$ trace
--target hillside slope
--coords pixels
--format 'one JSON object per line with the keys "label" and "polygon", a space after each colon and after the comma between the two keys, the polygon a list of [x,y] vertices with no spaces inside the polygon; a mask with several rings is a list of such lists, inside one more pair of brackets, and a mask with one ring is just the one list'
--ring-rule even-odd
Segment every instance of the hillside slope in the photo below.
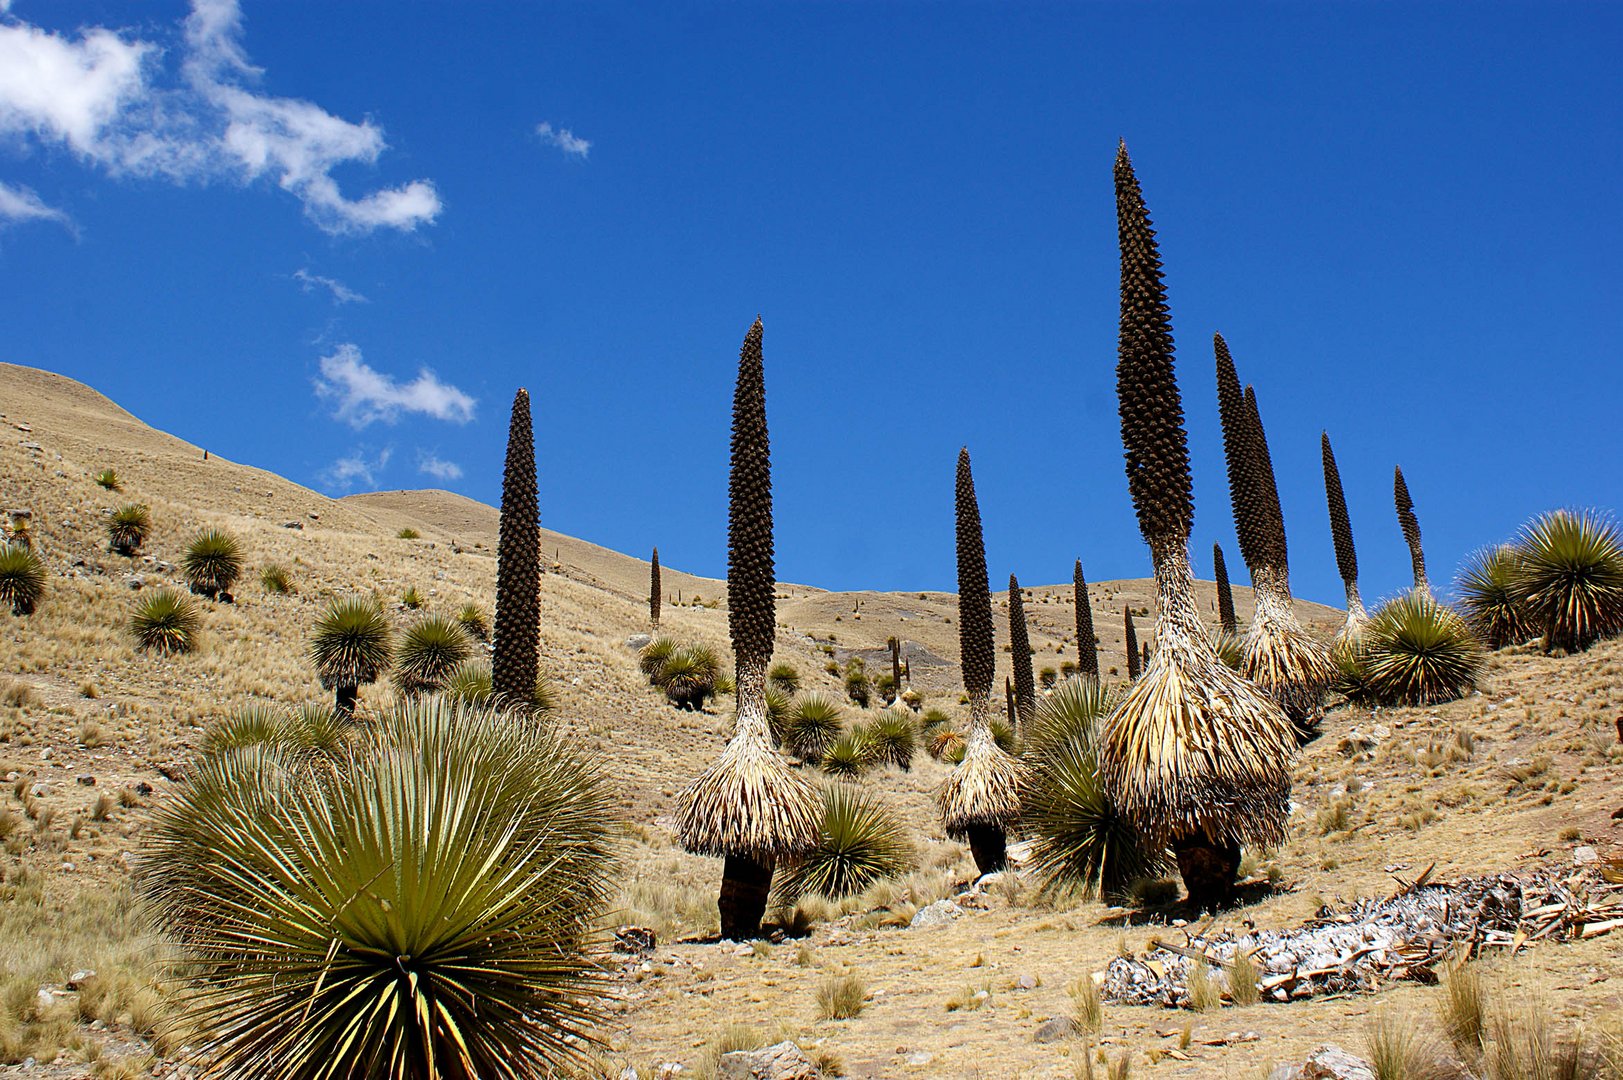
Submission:
{"label": "hillside slope", "polygon": [[[166,1075],[183,1038],[159,1033],[170,991],[157,960],[167,953],[132,913],[128,879],[148,820],[207,724],[252,701],[300,703],[326,697],[304,657],[306,631],[329,596],[375,590],[399,626],[416,617],[397,602],[413,586],[441,611],[472,601],[493,608],[496,511],[448,492],[382,492],[335,500],[155,431],[91,389],[50,373],[0,364],[0,509],[26,510],[50,575],[47,599],[28,619],[0,616],[0,842],[0,1062],[30,1054],[45,1062],[22,1075],[91,1076],[86,1054],[129,1055],[138,1074]],[[840,1061],[849,1076],[1078,1076],[1080,1043],[1035,1044],[1039,1021],[1071,1011],[1064,987],[1125,947],[1143,949],[1155,928],[1123,930],[1099,904],[1045,896],[1013,879],[952,925],[931,931],[899,929],[913,909],[952,891],[970,875],[963,849],[940,836],[931,794],[946,768],[928,758],[869,777],[916,831],[921,869],[904,883],[822,916],[807,939],[753,949],[675,940],[714,932],[717,862],[680,853],[667,824],[676,791],[712,757],[728,731],[727,699],[703,713],[676,712],[643,682],[626,638],[647,629],[647,562],[550,532],[543,545],[553,559],[542,579],[542,662],[572,740],[603,758],[627,820],[622,919],[655,927],[662,944],[646,965],[627,964],[614,985],[619,1020],[606,1034],[611,1076],[630,1063],[644,1080],[665,1062],[702,1074],[707,1045],[728,1024],[793,1038]],[[1617,844],[1623,757],[1612,722],[1623,710],[1623,642],[1609,642],[1580,657],[1556,659],[1521,649],[1494,654],[1480,693],[1433,709],[1335,710],[1297,765],[1293,838],[1253,861],[1279,884],[1225,919],[1268,927],[1299,923],[1329,897],[1383,894],[1435,862],[1437,877],[1516,869],[1543,860],[1570,865],[1578,848]],[[1431,1022],[1440,991],[1407,983],[1378,995],[1187,1014],[1110,1006],[1103,1034],[1110,1056],[1131,1055],[1136,1075],[1243,1077],[1334,1037],[1355,1048],[1376,1006]],[[806,686],[841,694],[838,665],[854,652],[879,671],[888,636],[902,639],[926,704],[958,710],[956,598],[946,593],[832,592],[780,585],[778,657],[796,665]],[[155,585],[180,583],[175,565],[189,535],[204,524],[231,529],[247,551],[247,574],[233,605],[205,604],[201,652],[165,660],[135,651],[126,632],[130,604]],[[1603,1017],[1619,1008],[1623,974],[1615,936],[1491,961],[1491,975],[1512,995],[1539,993],[1566,1017]],[[727,651],[723,583],[666,568],[665,631]],[[1039,669],[1075,657],[1069,584],[1032,588],[1026,604]],[[1148,580],[1090,585],[1104,668],[1124,669],[1120,610],[1153,605]],[[105,514],[135,500],[150,505],[155,528],[141,555],[129,560],[106,550]],[[813,999],[823,979],[856,972],[870,995],[861,1016],[819,1021]],[[116,982],[98,1029],[82,1024],[68,976],[89,968]],[[258,570],[272,563],[287,567],[297,591],[279,596],[259,588]],[[1304,620],[1326,632],[1340,621],[1335,610],[1299,603]],[[997,596],[1000,678],[1007,672],[1006,596]],[[1187,1020],[1193,1041],[1184,1061],[1166,1056]],[[65,993],[36,1017],[33,996],[40,986]],[[388,686],[363,689],[363,710],[388,703]],[[91,477],[114,467],[122,490],[106,492]],[[1250,613],[1249,590],[1235,590],[1242,620]],[[1212,585],[1200,585],[1202,606],[1214,608]],[[1344,742],[1355,728],[1373,744]]]}

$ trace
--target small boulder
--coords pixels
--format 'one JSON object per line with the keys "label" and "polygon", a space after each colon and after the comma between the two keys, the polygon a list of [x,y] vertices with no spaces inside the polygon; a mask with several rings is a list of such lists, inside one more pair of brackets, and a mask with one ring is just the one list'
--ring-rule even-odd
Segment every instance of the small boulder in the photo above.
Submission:
{"label": "small boulder", "polygon": [[963,915],[963,908],[949,900],[938,900],[918,910],[911,919],[909,926],[913,929],[944,926]]}
{"label": "small boulder", "polygon": [[82,786],[94,787],[97,782],[94,775],[86,774],[77,777],[77,783]]}
{"label": "small boulder", "polygon": [[821,1080],[821,1073],[796,1044],[787,1040],[760,1050],[731,1052],[721,1056],[717,1075],[722,1080]]}
{"label": "small boulder", "polygon": [[614,951],[632,954],[645,954],[653,952],[657,946],[657,938],[654,929],[638,926],[626,925],[616,929]]}
{"label": "small boulder", "polygon": [[630,649],[639,651],[651,643],[652,639],[651,635],[646,633],[638,633],[628,636],[625,640],[625,646]]}
{"label": "small boulder", "polygon": [[1376,1080],[1372,1066],[1365,1060],[1350,1054],[1333,1044],[1325,1044],[1313,1051],[1304,1063],[1298,1066],[1283,1065],[1277,1068],[1269,1075],[1269,1080]]}
{"label": "small boulder", "polygon": [[79,991],[83,986],[96,977],[96,971],[87,969],[76,971],[71,975],[66,985],[69,990]]}
{"label": "small boulder", "polygon": [[1600,861],[1597,848],[1586,845],[1575,848],[1573,852],[1573,863],[1580,866],[1592,864]]}

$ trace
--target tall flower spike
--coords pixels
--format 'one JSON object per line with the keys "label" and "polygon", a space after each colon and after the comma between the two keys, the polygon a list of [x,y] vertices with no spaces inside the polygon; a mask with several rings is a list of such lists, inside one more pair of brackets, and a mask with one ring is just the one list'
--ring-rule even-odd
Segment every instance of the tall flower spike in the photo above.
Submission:
{"label": "tall flower spike", "polygon": [[1400,467],[1395,467],[1394,478],[1394,494],[1396,511],[1405,541],[1410,550],[1415,590],[1429,594],[1430,588],[1427,578],[1419,524],[1414,511],[1414,505]]}
{"label": "tall flower spike", "polygon": [[650,619],[653,630],[657,631],[660,623],[662,600],[661,571],[657,546],[653,548],[650,566]]}
{"label": "tall flower spike", "polygon": [[1133,616],[1130,608],[1124,608],[1124,645],[1129,681],[1136,681],[1142,673],[1142,661]]}
{"label": "tall flower spike", "polygon": [[497,700],[514,705],[527,705],[535,700],[538,671],[540,546],[537,483],[530,401],[526,388],[517,390],[512,409],[503,480],[498,543],[497,591],[492,654],[492,691]]}
{"label": "tall flower spike", "polygon": [[1358,589],[1358,565],[1343,487],[1333,449],[1327,432],[1321,432],[1321,453],[1328,511],[1338,572],[1344,584],[1347,606],[1347,618],[1337,637],[1338,646],[1356,644],[1367,617]]}
{"label": "tall flower spike", "polygon": [[790,772],[773,745],[767,714],[765,678],[775,636],[773,544],[769,439],[766,421],[761,322],[758,318],[747,334],[740,354],[734,400],[729,491],[729,551],[728,584],[729,627],[735,651],[735,732],[718,759],[678,794],[677,825],[681,843],[692,853],[725,857],[718,907],[722,936],[733,940],[758,936],[777,860],[809,850],[818,836],[821,800],[806,779]]}
{"label": "tall flower spike", "polygon": [[1198,611],[1187,545],[1193,515],[1188,450],[1173,362],[1172,338],[1154,233],[1124,144],[1114,163],[1121,262],[1121,313],[1117,388],[1129,490],[1156,569],[1157,612],[1154,654],[1101,726],[1098,750],[1100,780],[1121,814],[1152,841],[1172,847],[1194,907],[1220,904],[1231,895],[1241,843],[1278,844],[1285,834],[1294,741],[1288,721],[1277,705],[1219,661]]}
{"label": "tall flower spike", "polygon": [[1035,716],[1036,694],[1031,651],[1021,589],[1016,576],[1011,573],[1009,581],[1009,610],[1011,659],[1016,706],[1016,717],[1012,719],[1019,733],[1027,731]]}
{"label": "tall flower spike", "polygon": [[1227,634],[1239,634],[1232,589],[1221,545],[1214,542],[1213,548],[1214,575],[1216,584],[1220,629]]}
{"label": "tall flower spike", "polygon": [[952,837],[967,840],[981,874],[1002,869],[1006,862],[1006,830],[1020,819],[1020,790],[1025,778],[1019,764],[995,744],[990,727],[990,704],[995,658],[992,615],[981,522],[968,452],[964,447],[958,457],[955,487],[956,533],[961,667],[970,710],[970,729],[961,764],[946,776],[936,793],[945,831]]}
{"label": "tall flower spike", "polygon": [[1265,525],[1261,502],[1257,498],[1256,456],[1245,397],[1230,350],[1221,334],[1214,334],[1217,395],[1233,515],[1243,563],[1253,572],[1263,559]]}
{"label": "tall flower spike", "polygon": [[1079,673],[1097,679],[1099,675],[1097,647],[1090,602],[1081,562],[1078,558],[1075,563],[1073,582],[1076,633],[1079,659]]}

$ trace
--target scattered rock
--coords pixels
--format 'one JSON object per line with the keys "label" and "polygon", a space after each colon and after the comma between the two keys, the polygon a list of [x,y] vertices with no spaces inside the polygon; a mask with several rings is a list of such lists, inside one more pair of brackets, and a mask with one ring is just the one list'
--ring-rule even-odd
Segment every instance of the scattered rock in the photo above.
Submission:
{"label": "scattered rock", "polygon": [[127,575],[125,580],[127,587],[134,591],[142,589],[146,583],[141,575]]}
{"label": "scattered rock", "polygon": [[55,1003],[55,997],[49,989],[43,987],[38,990],[36,998],[37,1009],[42,1013],[52,1008]]}
{"label": "scattered rock", "polygon": [[1014,988],[1017,990],[1027,991],[1037,989],[1041,982],[1036,977],[1029,974],[1022,974],[1015,981]]}
{"label": "scattered rock", "polygon": [[34,451],[42,451],[42,447],[38,442],[24,441],[21,444],[23,449]]}
{"label": "scattered rock", "polygon": [[77,777],[77,783],[82,786],[92,787],[96,785],[97,781],[94,775],[85,774]]}
{"label": "scattered rock", "polygon": [[1347,1053],[1334,1044],[1326,1044],[1316,1049],[1301,1066],[1282,1065],[1269,1074],[1269,1080],[1375,1080],[1375,1074],[1371,1065],[1362,1059]]}
{"label": "scattered rock", "polygon": [[310,511],[307,515],[309,519],[314,520],[320,520],[320,514],[314,511]]}
{"label": "scattered rock", "polygon": [[282,527],[285,529],[303,530],[304,526],[302,522],[297,520],[290,520],[282,522]]}
{"label": "scattered rock", "polygon": [[911,920],[909,926],[914,929],[944,926],[963,915],[963,908],[949,900],[939,900],[919,909]]}
{"label": "scattered rock", "polygon": [[82,989],[86,983],[95,978],[97,973],[93,970],[80,970],[73,973],[66,984],[68,989],[76,991]]}
{"label": "scattered rock", "polygon": [[1041,1044],[1059,1042],[1075,1037],[1080,1034],[1080,1029],[1073,1019],[1066,1017],[1056,1017],[1045,1021],[1038,1028],[1033,1037],[1035,1042]]}
{"label": "scattered rock", "polygon": [[722,1080],[821,1080],[821,1073],[796,1044],[787,1040],[763,1049],[754,1051],[736,1051],[721,1055],[717,1076]]}
{"label": "scattered rock", "polygon": [[639,651],[651,643],[652,639],[651,635],[646,633],[638,633],[629,636],[625,640],[626,647],[630,649]]}
{"label": "scattered rock", "polygon": [[1573,852],[1573,861],[1575,865],[1586,865],[1598,862],[1599,857],[1596,847],[1586,845],[1575,848]]}
{"label": "scattered rock", "polygon": [[[43,798],[47,797],[52,793],[49,785],[45,783],[35,783],[31,789],[31,796],[37,798]],[[43,756],[48,758],[48,754]]]}
{"label": "scattered rock", "polygon": [[929,1064],[933,1059],[933,1055],[924,1051],[916,1051],[906,1057],[905,1062],[908,1066],[917,1067]]}

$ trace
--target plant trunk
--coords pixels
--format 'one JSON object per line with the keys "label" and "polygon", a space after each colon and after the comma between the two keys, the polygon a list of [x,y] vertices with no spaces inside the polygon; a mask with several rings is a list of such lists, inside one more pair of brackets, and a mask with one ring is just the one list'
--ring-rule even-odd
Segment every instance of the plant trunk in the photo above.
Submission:
{"label": "plant trunk", "polygon": [[727,855],[718,902],[722,938],[737,941],[758,938],[770,891],[775,861],[761,862],[743,855]]}
{"label": "plant trunk", "polygon": [[1007,862],[1005,829],[992,825],[973,825],[968,828],[968,840],[979,876],[1004,870]]}
{"label": "plant trunk", "polygon": [[1197,910],[1216,911],[1232,901],[1236,876],[1240,861],[1240,847],[1235,841],[1214,842],[1202,833],[1175,838],[1173,847],[1190,904]]}
{"label": "plant trunk", "polygon": [[336,688],[335,711],[339,717],[348,719],[353,716],[358,693],[358,686],[340,686]]}

